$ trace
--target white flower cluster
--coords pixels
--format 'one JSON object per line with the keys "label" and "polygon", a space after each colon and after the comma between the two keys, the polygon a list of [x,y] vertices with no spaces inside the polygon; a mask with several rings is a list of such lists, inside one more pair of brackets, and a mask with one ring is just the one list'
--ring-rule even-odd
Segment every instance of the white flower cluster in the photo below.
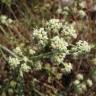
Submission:
{"label": "white flower cluster", "polygon": [[9,63],[11,68],[13,69],[17,67],[19,64],[20,66],[20,60],[17,58],[13,57],[9,57]]}
{"label": "white flower cluster", "polygon": [[65,23],[63,26],[62,34],[65,36],[75,38],[77,37],[77,35],[76,31],[74,27],[74,24]]}
{"label": "white flower cluster", "polygon": [[21,69],[19,69],[23,72],[27,72],[31,69],[30,66],[29,67],[26,63],[22,63],[24,64],[21,64]]}
{"label": "white flower cluster", "polygon": [[[30,66],[27,65],[27,62],[25,62],[22,60],[20,60],[16,57],[17,58],[13,57],[9,57],[9,63],[11,68],[14,69],[16,68],[21,64],[20,71],[25,72],[27,72],[31,69]],[[21,63],[22,62],[23,62],[25,63]]]}
{"label": "white flower cluster", "polygon": [[18,55],[22,56],[23,54],[20,47],[15,47],[17,48],[13,49],[13,53],[14,52]]}
{"label": "white flower cluster", "polygon": [[81,9],[83,9],[87,7],[86,1],[82,0],[78,1],[80,2],[79,5]]}
{"label": "white flower cluster", "polygon": [[67,51],[67,48],[68,44],[64,39],[59,37],[60,36],[56,36],[52,38],[51,41],[51,47],[53,50],[57,50],[65,52]]}
{"label": "white flower cluster", "polygon": [[75,91],[79,94],[83,94],[87,89],[88,87],[92,87],[93,83],[91,79],[88,79],[84,81],[84,78],[82,74],[77,74],[76,78],[77,79],[73,82]]}
{"label": "white flower cluster", "polygon": [[57,14],[62,14],[64,16],[65,20],[69,14],[69,10],[70,11],[69,7],[65,6],[67,7],[61,8],[63,7],[59,7],[57,10]]}
{"label": "white flower cluster", "polygon": [[37,52],[35,50],[31,49],[29,49],[29,54],[33,55]]}
{"label": "white flower cluster", "polygon": [[63,60],[68,53],[68,52],[67,48],[68,44],[64,39],[57,36],[56,36],[52,38],[51,41],[51,47],[53,51],[56,50],[58,51],[56,53],[52,55],[51,61],[55,63],[59,63],[59,64],[63,62]]}
{"label": "white flower cluster", "polygon": [[63,64],[64,68],[61,70],[65,73],[70,73],[72,71],[73,67],[71,63],[68,63],[64,62]]}
{"label": "white flower cluster", "polygon": [[51,62],[57,64],[58,64],[62,63],[66,55],[66,53],[56,53],[58,54],[53,54],[51,58]]}
{"label": "white flower cluster", "polygon": [[83,75],[79,73],[79,74],[76,75],[76,78],[79,80],[83,80],[84,78],[84,76]]}
{"label": "white flower cluster", "polygon": [[75,81],[74,83],[77,83],[74,88],[76,93],[79,94],[83,94],[87,89],[86,83],[81,83],[77,81],[78,82]]}
{"label": "white flower cluster", "polygon": [[41,46],[45,46],[47,42],[48,39],[47,34],[47,32],[43,29],[45,28],[41,28],[39,29],[35,29],[33,32],[33,37],[38,40],[38,44],[43,45]]}
{"label": "white flower cluster", "polygon": [[63,25],[62,24],[59,19],[51,19],[47,22],[46,26],[47,24],[47,29],[48,31],[52,31],[54,33],[59,33],[59,32]]}
{"label": "white flower cluster", "polygon": [[38,60],[34,62],[34,66],[35,70],[41,70],[42,68],[42,62],[39,60]]}
{"label": "white flower cluster", "polygon": [[16,57],[14,57],[10,56],[8,60],[9,63],[11,68],[13,69],[17,68],[20,64],[21,65],[20,70],[22,72],[28,72],[31,68],[31,67],[27,65],[28,61],[28,59],[25,55],[24,57],[20,47],[16,47],[16,49],[12,50],[18,55],[22,55],[22,58]]}
{"label": "white flower cluster", "polygon": [[0,17],[0,22],[5,25],[8,25],[12,23],[14,21],[12,19],[7,17],[8,16],[2,15]]}
{"label": "white flower cluster", "polygon": [[78,14],[81,18],[84,18],[86,16],[86,12],[84,10],[80,10],[79,9]]}
{"label": "white flower cluster", "polygon": [[75,44],[77,45],[73,47],[71,51],[72,51],[74,56],[76,56],[81,55],[85,53],[90,52],[91,48],[91,46],[85,41],[78,40],[80,41]]}
{"label": "white flower cluster", "polygon": [[87,81],[86,82],[89,87],[92,87],[93,83],[91,79],[87,79]]}

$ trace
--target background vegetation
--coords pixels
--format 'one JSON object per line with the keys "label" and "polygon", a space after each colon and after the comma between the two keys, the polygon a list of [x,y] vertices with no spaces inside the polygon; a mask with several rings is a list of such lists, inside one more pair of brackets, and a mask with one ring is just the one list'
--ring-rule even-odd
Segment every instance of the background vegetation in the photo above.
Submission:
{"label": "background vegetation", "polygon": [[[69,5],[61,3],[62,0],[61,1],[57,0],[0,0],[0,96],[96,96],[96,1],[94,0],[73,0],[74,2],[73,4],[69,4]],[[20,75],[18,71],[19,70],[11,70],[8,61],[9,56],[14,54],[13,49],[14,49],[19,46],[25,52],[24,54],[28,55],[27,52],[30,48],[33,48],[33,38],[32,40],[34,29],[36,28],[40,28],[44,26],[48,20],[52,19],[53,17],[62,21],[66,21],[69,23],[74,23],[77,33],[77,38],[73,39],[71,44],[75,44],[76,42],[80,40],[84,40],[91,44],[92,48],[90,52],[89,53],[79,57],[78,59],[73,59],[72,56],[68,56],[65,61],[68,62],[70,61],[73,65],[73,69],[71,73],[66,74],[59,72],[61,67],[51,66],[49,61],[43,57],[42,61],[41,58],[44,54],[42,53],[49,51],[50,48],[45,50],[41,50],[40,53],[40,58],[38,57],[45,65],[42,68],[38,69],[39,65],[34,65],[38,67],[37,68],[37,69],[33,70],[34,68],[28,72],[24,72],[24,77],[18,75]],[[88,78],[90,79],[91,77],[92,81],[91,84],[84,92],[80,89],[76,87],[77,90],[74,91],[74,85],[72,85],[75,80],[77,80],[76,77],[79,73],[80,74],[84,77],[84,83]],[[86,3],[84,6],[84,2]]]}

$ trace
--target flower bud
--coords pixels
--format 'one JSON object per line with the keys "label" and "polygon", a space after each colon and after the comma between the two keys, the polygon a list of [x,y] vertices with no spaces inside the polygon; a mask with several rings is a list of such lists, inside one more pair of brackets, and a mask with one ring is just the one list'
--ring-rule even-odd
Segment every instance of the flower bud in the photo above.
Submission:
{"label": "flower bud", "polygon": [[79,80],[83,80],[83,75],[81,74],[77,74],[76,78]]}
{"label": "flower bud", "polygon": [[89,87],[90,87],[94,84],[93,83],[91,79],[87,79],[87,81],[86,82]]}
{"label": "flower bud", "polygon": [[80,81],[78,80],[76,80],[72,83],[75,85],[81,84],[80,83]]}

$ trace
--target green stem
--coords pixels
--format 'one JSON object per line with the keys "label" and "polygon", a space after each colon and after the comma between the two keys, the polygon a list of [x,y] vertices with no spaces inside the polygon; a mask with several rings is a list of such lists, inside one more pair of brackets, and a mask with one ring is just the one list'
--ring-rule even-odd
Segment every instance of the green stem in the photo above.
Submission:
{"label": "green stem", "polygon": [[18,81],[18,85],[19,83],[18,88],[18,96],[24,96],[24,79],[21,75],[20,77],[20,73],[19,71]]}
{"label": "green stem", "polygon": [[12,56],[17,57],[15,53],[14,53],[4,46],[0,44],[0,48],[11,54]]}

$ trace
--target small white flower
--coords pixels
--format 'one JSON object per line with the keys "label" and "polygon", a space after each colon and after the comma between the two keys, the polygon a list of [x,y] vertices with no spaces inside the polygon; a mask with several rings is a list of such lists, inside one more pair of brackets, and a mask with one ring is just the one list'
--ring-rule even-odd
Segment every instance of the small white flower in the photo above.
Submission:
{"label": "small white flower", "polygon": [[76,56],[84,54],[90,52],[91,48],[91,47],[86,41],[82,41],[80,40],[75,44],[77,45],[73,47],[71,51],[72,51],[74,56]]}
{"label": "small white flower", "polygon": [[20,47],[15,47],[17,48],[13,49],[14,52],[19,55],[23,55],[22,51]]}
{"label": "small white flower", "polygon": [[87,1],[83,1],[79,3],[79,6],[82,8],[86,8],[87,7],[86,2]]}
{"label": "small white flower", "polygon": [[81,87],[81,84],[78,85],[74,87],[75,91],[77,94],[81,94],[85,92],[84,91]]}
{"label": "small white flower", "polygon": [[62,63],[65,57],[68,53],[69,51],[67,49],[68,44],[64,39],[57,36],[56,36],[52,38],[51,41],[51,45],[52,51],[57,50],[57,53],[53,54],[51,58],[51,61],[57,64],[58,64]]}
{"label": "small white flower", "polygon": [[23,63],[22,65],[21,63],[21,68],[19,69],[23,72],[27,72],[32,68],[25,63]]}
{"label": "small white flower", "polygon": [[34,64],[34,66],[36,70],[40,70],[42,67],[42,62],[40,61],[36,61]]}
{"label": "small white flower", "polygon": [[12,68],[14,69],[15,68],[20,64],[20,60],[17,58],[13,57],[9,57],[9,60],[8,60],[11,67]]}
{"label": "small white flower", "polygon": [[38,45],[40,47],[45,47],[47,43],[47,39],[46,41],[44,40],[39,40]]}
{"label": "small white flower", "polygon": [[73,67],[71,63],[65,63],[67,62],[63,63],[64,67],[63,71],[66,73],[70,73],[72,71]]}
{"label": "small white flower", "polygon": [[29,61],[28,60],[28,59],[25,55],[22,60],[25,62]]}
{"label": "small white flower", "polygon": [[78,13],[81,18],[85,17],[86,16],[86,12],[82,10],[79,10]]}
{"label": "small white flower", "polygon": [[39,29],[35,29],[33,32],[33,36],[37,39],[41,40],[42,39],[48,39],[47,34],[47,32],[43,29],[45,28],[41,28]]}
{"label": "small white flower", "polygon": [[63,10],[68,11],[70,10],[68,6],[67,6],[63,8]]}
{"label": "small white flower", "polygon": [[64,36],[76,38],[77,36],[76,29],[75,31],[74,24],[65,23],[63,26],[63,30],[61,31]]}
{"label": "small white flower", "polygon": [[1,15],[0,18],[0,20],[2,24],[6,24],[7,22],[7,16],[3,15]]}
{"label": "small white flower", "polygon": [[68,44],[64,39],[57,36],[56,36],[52,38],[51,41],[51,45],[52,49],[62,51],[67,52],[67,48]]}
{"label": "small white flower", "polygon": [[66,53],[56,53],[58,54],[53,54],[51,58],[51,62],[55,64],[59,64],[62,63],[66,55]]}
{"label": "small white flower", "polygon": [[83,94],[87,89],[86,83],[83,82],[83,83],[78,84],[74,86],[75,92],[79,94]]}
{"label": "small white flower", "polygon": [[35,50],[31,49],[29,49],[29,54],[34,55],[36,53]]}
{"label": "small white flower", "polygon": [[81,83],[80,85],[83,90],[86,91],[87,89],[87,87],[85,83]]}
{"label": "small white flower", "polygon": [[14,21],[13,20],[9,18],[7,21],[9,25],[10,24]]}
{"label": "small white flower", "polygon": [[62,24],[59,19],[51,19],[46,23],[47,27],[47,30],[52,32],[55,33],[59,33],[60,29],[62,28]]}
{"label": "small white flower", "polygon": [[72,83],[77,86],[79,83],[80,85],[80,81],[78,80],[76,80]]}
{"label": "small white flower", "polygon": [[63,10],[61,10],[63,9],[59,7],[57,10],[57,13],[60,14],[61,14]]}
{"label": "small white flower", "polygon": [[48,39],[47,32],[43,29],[45,28],[41,28],[39,29],[35,29],[33,32],[33,37],[37,39],[39,45],[45,46],[47,43]]}
{"label": "small white flower", "polygon": [[0,18],[1,23],[7,25],[11,24],[13,21],[10,17],[9,19],[6,15],[1,15]]}
{"label": "small white flower", "polygon": [[87,81],[86,82],[89,87],[92,87],[93,83],[91,79],[87,79]]}
{"label": "small white flower", "polygon": [[2,20],[6,20],[7,18],[7,16],[3,15],[0,16],[0,17]]}
{"label": "small white flower", "polygon": [[77,74],[76,78],[79,80],[83,80],[84,78],[82,74]]}

